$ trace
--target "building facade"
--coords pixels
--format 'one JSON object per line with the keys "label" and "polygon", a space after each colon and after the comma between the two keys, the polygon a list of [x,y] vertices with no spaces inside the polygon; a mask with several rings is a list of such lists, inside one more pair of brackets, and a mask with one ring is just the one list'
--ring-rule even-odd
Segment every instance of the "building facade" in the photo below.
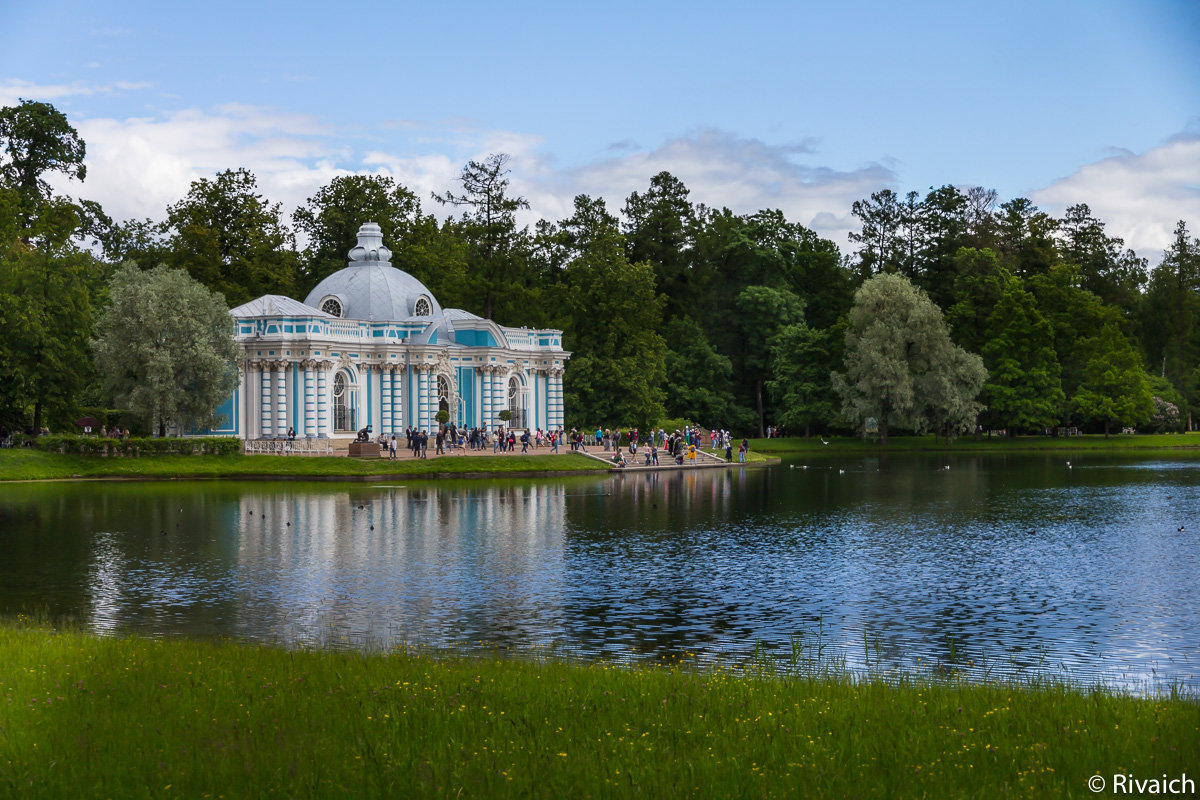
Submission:
{"label": "building facade", "polygon": [[223,423],[206,433],[234,435],[248,439],[284,438],[293,429],[297,438],[348,438],[369,424],[373,434],[401,434],[409,427],[429,432],[436,430],[438,412],[444,410],[458,427],[497,427],[503,410],[512,412],[507,427],[557,429],[564,425],[563,371],[570,354],[562,349],[562,331],[504,327],[460,309],[444,309],[421,282],[390,264],[391,253],[383,244],[379,226],[368,222],[359,229],[357,246],[350,251],[348,266],[321,281],[302,302],[280,295],[266,295],[232,310],[241,357],[237,390],[217,412]]}

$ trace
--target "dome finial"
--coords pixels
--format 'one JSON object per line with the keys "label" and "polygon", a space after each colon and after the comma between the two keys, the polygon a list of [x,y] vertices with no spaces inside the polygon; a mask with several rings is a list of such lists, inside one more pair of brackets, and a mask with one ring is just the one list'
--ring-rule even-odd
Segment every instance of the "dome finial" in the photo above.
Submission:
{"label": "dome finial", "polygon": [[367,222],[362,225],[357,234],[358,245],[349,251],[349,259],[351,263],[368,261],[388,263],[392,252],[382,244],[383,240],[381,228],[377,223]]}

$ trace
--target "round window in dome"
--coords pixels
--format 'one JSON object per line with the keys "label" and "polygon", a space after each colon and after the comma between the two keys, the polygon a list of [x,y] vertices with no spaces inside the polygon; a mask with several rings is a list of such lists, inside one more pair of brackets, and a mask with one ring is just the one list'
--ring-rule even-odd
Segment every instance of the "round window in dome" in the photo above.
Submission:
{"label": "round window in dome", "polygon": [[414,304],[414,316],[432,316],[432,307],[430,301],[425,297],[419,297]]}
{"label": "round window in dome", "polygon": [[331,296],[324,299],[319,306],[322,311],[335,317],[341,318],[343,315],[343,308],[339,299],[335,297]]}

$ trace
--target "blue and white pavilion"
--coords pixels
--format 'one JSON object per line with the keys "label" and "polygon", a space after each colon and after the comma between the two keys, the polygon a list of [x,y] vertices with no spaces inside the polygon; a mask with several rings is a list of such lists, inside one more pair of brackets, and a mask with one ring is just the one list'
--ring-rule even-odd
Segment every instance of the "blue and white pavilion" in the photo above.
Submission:
{"label": "blue and white pavilion", "polygon": [[444,409],[458,426],[500,426],[499,413],[506,408],[512,412],[510,427],[556,429],[564,425],[562,372],[570,354],[562,349],[562,331],[504,327],[460,309],[445,309],[418,279],[390,265],[391,251],[384,246],[379,225],[367,222],[358,231],[358,245],[349,252],[349,266],[323,279],[302,302],[280,295],[266,295],[231,310],[242,355],[238,386],[232,398],[218,411],[225,424],[209,433],[235,435],[248,439],[282,438],[293,427],[298,438],[347,438],[370,423],[373,433],[402,434],[407,427],[433,432],[438,411]]}

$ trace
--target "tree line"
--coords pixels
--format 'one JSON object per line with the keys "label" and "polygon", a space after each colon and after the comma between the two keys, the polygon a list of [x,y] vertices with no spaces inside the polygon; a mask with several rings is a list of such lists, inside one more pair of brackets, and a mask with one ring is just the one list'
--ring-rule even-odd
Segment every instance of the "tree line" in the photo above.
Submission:
{"label": "tree line", "polygon": [[330,180],[289,216],[262,194],[251,171],[235,167],[198,181],[157,220],[112,220],[98,203],[56,195],[46,180],[55,173],[85,182],[85,145],[63,114],[49,104],[24,101],[0,113],[0,424],[12,429],[64,423],[82,406],[106,406],[122,394],[97,371],[96,328],[121,265],[182,271],[233,307],[268,292],[302,298],[323,278],[343,267],[361,222],[378,221],[398,267],[425,283],[445,307],[461,307],[504,325],[559,328],[572,355],[565,380],[568,425],[650,425],[674,418],[759,435],[771,423],[798,433],[860,431],[867,427],[952,434],[980,426],[1018,434],[1066,425],[1102,431],[1116,425],[1168,431],[1190,428],[1200,386],[1200,245],[1182,220],[1160,263],[1152,269],[1081,202],[1056,219],[1022,197],[1002,202],[993,190],[943,186],[902,196],[885,189],[853,204],[852,253],[771,208],[743,215],[693,202],[683,181],[662,171],[613,210],[601,198],[579,195],[568,218],[521,227],[516,215],[529,204],[510,189],[510,159],[501,153],[465,165],[456,186],[424,199],[386,175],[343,175]]}

